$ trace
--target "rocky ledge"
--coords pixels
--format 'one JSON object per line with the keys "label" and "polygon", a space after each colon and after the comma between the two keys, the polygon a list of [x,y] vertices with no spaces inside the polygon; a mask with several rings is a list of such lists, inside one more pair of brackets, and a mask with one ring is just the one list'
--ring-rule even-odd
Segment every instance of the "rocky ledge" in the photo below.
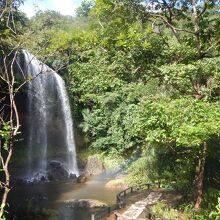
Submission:
{"label": "rocky ledge", "polygon": [[69,200],[65,201],[65,205],[69,207],[70,208],[94,208],[103,207],[107,206],[107,204],[97,200],[89,199],[76,199],[72,200]]}

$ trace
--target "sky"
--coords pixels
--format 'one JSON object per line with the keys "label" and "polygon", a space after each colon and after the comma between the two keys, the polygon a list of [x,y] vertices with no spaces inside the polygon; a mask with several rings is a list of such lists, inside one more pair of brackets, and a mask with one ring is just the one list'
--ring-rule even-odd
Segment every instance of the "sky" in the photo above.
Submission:
{"label": "sky", "polygon": [[75,11],[76,8],[80,6],[82,0],[25,0],[24,3],[24,5],[21,5],[19,9],[25,13],[26,13],[29,18],[35,14],[35,11],[41,10],[45,10],[49,9],[50,10],[54,10],[59,12],[64,15],[74,15]]}

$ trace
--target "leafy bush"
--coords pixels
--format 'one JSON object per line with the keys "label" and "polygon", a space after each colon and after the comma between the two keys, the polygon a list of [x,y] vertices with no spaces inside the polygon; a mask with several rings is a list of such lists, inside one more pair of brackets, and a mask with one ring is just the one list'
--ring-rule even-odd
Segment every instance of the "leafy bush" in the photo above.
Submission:
{"label": "leafy bush", "polygon": [[152,213],[155,215],[156,219],[162,219],[171,220],[178,219],[179,214],[177,210],[176,209],[172,209],[167,206],[164,202],[160,202],[158,203],[151,208]]}
{"label": "leafy bush", "polygon": [[128,173],[126,180],[127,181],[129,185],[134,186],[142,187],[146,184],[154,181],[155,180],[157,175],[153,168],[153,163],[154,163],[153,159],[150,154],[148,156],[144,156],[138,159],[132,163],[129,167],[127,171]]}
{"label": "leafy bush", "polygon": [[215,209],[216,205],[218,204],[218,200],[220,196],[220,190],[219,190],[215,188],[208,188],[208,189],[204,196],[203,207],[206,209],[211,210]]}
{"label": "leafy bush", "polygon": [[218,199],[218,203],[216,207],[216,210],[211,212],[209,216],[211,219],[220,220],[220,196]]}
{"label": "leafy bush", "polygon": [[181,209],[175,208],[173,208],[169,206],[165,203],[164,202],[160,202],[151,207],[152,214],[154,214],[156,220],[164,219],[165,220],[174,220],[178,219],[187,220],[207,220],[207,217],[200,213],[194,209],[193,205],[190,205],[190,204],[186,206]]}

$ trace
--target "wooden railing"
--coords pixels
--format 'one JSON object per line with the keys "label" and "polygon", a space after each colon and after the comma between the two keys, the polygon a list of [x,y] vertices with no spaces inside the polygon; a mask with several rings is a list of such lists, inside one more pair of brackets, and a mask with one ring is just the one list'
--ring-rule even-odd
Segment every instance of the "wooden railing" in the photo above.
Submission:
{"label": "wooden railing", "polygon": [[125,202],[124,197],[129,194],[130,194],[135,190],[134,187],[130,187],[128,188],[127,188],[116,195],[116,203],[117,203],[119,208],[123,208],[121,207],[125,206]]}
{"label": "wooden railing", "polygon": [[[116,204],[115,204],[111,206],[106,207],[97,212],[92,214],[91,216],[91,220],[97,220],[107,216],[110,216],[111,213],[116,210],[125,206],[126,205],[125,198],[127,195],[131,194],[135,191],[137,191],[145,187],[147,187],[148,191],[152,186],[157,186],[159,189],[161,185],[160,181],[155,183],[148,183],[143,185],[139,187],[131,187],[127,188],[124,190],[120,192],[116,195]],[[119,216],[117,218],[117,212],[115,212],[115,218],[116,220]]]}
{"label": "wooden railing", "polygon": [[125,202],[124,197],[130,193],[130,195],[133,191],[137,191],[145,187],[147,187],[148,191],[149,190],[151,186],[157,186],[159,189],[161,184],[160,182],[155,182],[157,183],[148,183],[138,187],[130,187],[122,191],[116,195],[116,201],[119,207],[120,208],[121,208],[126,205]]}
{"label": "wooden railing", "polygon": [[115,205],[105,207],[101,209],[99,209],[101,210],[97,212],[92,214],[91,216],[91,220],[97,220],[107,216],[110,216],[110,214],[119,208],[117,204],[113,204]]}

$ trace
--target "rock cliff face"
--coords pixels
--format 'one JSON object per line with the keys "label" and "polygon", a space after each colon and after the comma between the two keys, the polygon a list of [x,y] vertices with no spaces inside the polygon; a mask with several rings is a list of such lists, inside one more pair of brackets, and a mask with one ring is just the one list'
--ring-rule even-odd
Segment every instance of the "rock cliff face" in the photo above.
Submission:
{"label": "rock cliff face", "polygon": [[88,176],[98,175],[106,171],[104,164],[98,157],[97,155],[91,155],[93,156],[89,156],[87,162],[85,170],[85,174]]}

